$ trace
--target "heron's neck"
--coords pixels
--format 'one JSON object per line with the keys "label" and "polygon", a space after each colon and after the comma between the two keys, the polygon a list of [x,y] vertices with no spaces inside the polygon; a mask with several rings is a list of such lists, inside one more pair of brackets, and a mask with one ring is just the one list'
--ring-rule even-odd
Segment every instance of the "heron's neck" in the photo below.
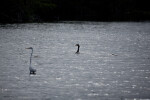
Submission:
{"label": "heron's neck", "polygon": [[30,58],[30,66],[31,68],[31,63],[32,59],[33,49],[30,50],[32,50]]}
{"label": "heron's neck", "polygon": [[80,47],[79,45],[76,53],[79,53],[79,49]]}
{"label": "heron's neck", "polygon": [[31,55],[32,58],[33,50],[33,49],[30,50],[32,50]]}

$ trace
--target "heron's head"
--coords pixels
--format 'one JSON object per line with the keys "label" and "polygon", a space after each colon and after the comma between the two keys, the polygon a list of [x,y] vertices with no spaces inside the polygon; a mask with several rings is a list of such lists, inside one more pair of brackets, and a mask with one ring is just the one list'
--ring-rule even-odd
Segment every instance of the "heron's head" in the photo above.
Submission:
{"label": "heron's head", "polygon": [[31,47],[27,47],[29,48],[25,48],[28,49],[34,49]]}
{"label": "heron's head", "polygon": [[74,45],[80,47],[80,45],[78,44]]}

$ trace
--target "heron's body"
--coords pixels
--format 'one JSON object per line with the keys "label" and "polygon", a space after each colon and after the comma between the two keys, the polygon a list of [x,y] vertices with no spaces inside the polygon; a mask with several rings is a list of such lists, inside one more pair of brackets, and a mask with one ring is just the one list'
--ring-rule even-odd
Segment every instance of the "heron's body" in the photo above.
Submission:
{"label": "heron's body", "polygon": [[36,69],[34,69],[31,67],[29,67],[30,74],[36,74]]}
{"label": "heron's body", "polygon": [[30,58],[30,63],[29,68],[30,74],[36,74],[36,69],[32,68],[31,65],[32,60],[33,48],[31,47],[25,49],[31,49],[32,50]]}

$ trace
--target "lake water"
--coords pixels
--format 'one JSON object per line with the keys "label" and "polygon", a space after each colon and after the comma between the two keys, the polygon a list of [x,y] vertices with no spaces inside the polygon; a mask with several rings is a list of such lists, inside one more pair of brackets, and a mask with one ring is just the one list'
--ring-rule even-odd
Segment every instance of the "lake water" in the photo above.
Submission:
{"label": "lake water", "polygon": [[[60,22],[58,23],[36,23],[16,24],[12,24],[0,25],[0,100],[150,100],[150,22]],[[37,72],[36,75],[29,75],[29,70],[30,56],[31,50],[24,49],[28,47],[33,47],[32,67],[36,68]],[[78,47],[74,45],[78,43],[80,44],[80,54],[75,54]]]}

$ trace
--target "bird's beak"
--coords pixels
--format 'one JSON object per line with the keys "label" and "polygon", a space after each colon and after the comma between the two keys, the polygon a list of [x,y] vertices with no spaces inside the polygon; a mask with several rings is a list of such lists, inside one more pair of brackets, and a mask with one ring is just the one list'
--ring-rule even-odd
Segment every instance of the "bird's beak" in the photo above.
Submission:
{"label": "bird's beak", "polygon": [[31,49],[31,47],[27,47],[29,48],[24,48],[27,49]]}

